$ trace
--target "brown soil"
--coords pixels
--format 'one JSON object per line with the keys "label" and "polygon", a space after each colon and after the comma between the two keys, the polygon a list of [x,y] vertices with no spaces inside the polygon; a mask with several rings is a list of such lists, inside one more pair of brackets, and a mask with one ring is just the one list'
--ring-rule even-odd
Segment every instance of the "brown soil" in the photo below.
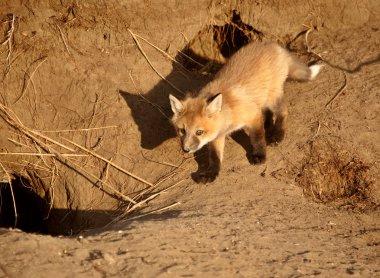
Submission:
{"label": "brown soil", "polygon": [[[266,277],[333,276],[376,277],[380,275],[380,220],[379,216],[380,136],[380,7],[376,0],[363,2],[353,1],[188,1],[182,3],[173,1],[26,1],[12,1],[0,3],[1,44],[0,135],[0,159],[1,227],[12,227],[15,222],[13,203],[18,211],[17,228],[0,228],[0,277],[174,277],[185,276]],[[219,179],[208,185],[195,184],[190,175],[203,165],[204,156],[201,152],[196,158],[184,157],[169,121],[170,113],[168,94],[181,95],[180,91],[199,89],[235,50],[249,41],[276,41],[297,54],[304,62],[325,64],[317,80],[307,83],[287,82],[286,99],[289,105],[289,123],[285,141],[276,146],[269,146],[267,164],[259,166],[251,166],[246,157],[246,136],[242,133],[233,135],[226,142],[225,159]],[[140,37],[172,56],[181,63],[175,63]],[[142,201],[151,198],[140,207],[134,206],[126,198]],[[91,155],[70,143],[66,138],[92,151]],[[139,50],[128,29],[134,33],[144,53]],[[15,154],[20,153],[45,153],[44,157]],[[127,171],[147,181],[143,182],[130,176]],[[148,183],[155,183],[155,188],[149,189]],[[111,163],[125,170],[120,172]]]}

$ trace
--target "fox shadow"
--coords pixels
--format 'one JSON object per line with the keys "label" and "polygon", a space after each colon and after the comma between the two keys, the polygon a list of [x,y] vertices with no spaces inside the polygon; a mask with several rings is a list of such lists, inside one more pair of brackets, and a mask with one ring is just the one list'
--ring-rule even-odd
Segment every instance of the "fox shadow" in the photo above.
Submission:
{"label": "fox shadow", "polygon": [[[141,137],[140,146],[145,149],[151,150],[156,148],[166,141],[177,136],[175,129],[171,123],[171,119],[173,115],[170,105],[169,98],[169,93],[180,99],[184,99],[187,92],[196,92],[200,90],[212,79],[214,75],[223,65],[214,60],[204,58],[185,48],[181,53],[186,53],[186,56],[191,57],[191,60],[184,59],[184,56],[179,54],[174,58],[181,63],[184,67],[174,64],[171,73],[164,78],[167,80],[162,80],[149,91],[143,95],[120,90],[119,93],[123,98],[130,109],[133,120],[138,127]],[[195,153],[195,160],[197,161],[199,168],[203,168],[207,163],[207,155],[204,155],[205,150]],[[169,85],[167,81],[175,85],[180,90],[176,90]],[[202,74],[206,69],[212,71],[206,74]],[[191,61],[193,60],[198,61],[196,63]],[[204,64],[204,67],[199,66]]]}
{"label": "fox shadow", "polygon": [[[192,70],[185,70],[174,64],[173,70],[165,79],[176,86],[180,91],[174,89],[163,79],[149,91],[143,95],[129,92],[123,90],[119,90],[119,94],[123,97],[127,105],[131,110],[131,114],[134,121],[137,125],[141,136],[141,140],[140,144],[142,148],[151,150],[159,146],[167,140],[176,136],[176,132],[171,123],[171,119],[173,115],[170,105],[169,98],[169,93],[180,99],[184,99],[186,93],[199,91],[211,78],[211,75],[204,76]],[[176,60],[182,58],[177,55]],[[207,63],[214,63],[214,61],[207,61]],[[194,53],[190,55],[196,56]],[[202,60],[199,56],[198,60]]]}

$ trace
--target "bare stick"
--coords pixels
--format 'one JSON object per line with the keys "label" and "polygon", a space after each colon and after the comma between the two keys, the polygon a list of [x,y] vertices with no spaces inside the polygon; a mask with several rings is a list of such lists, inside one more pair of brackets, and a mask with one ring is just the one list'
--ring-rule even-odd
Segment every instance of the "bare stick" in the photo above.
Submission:
{"label": "bare stick", "polygon": [[10,71],[11,61],[12,43],[12,39],[14,31],[15,15],[13,14],[11,14],[11,18],[9,28],[10,29],[6,32],[5,39],[2,43],[2,45],[8,44],[8,52],[6,60],[7,62],[7,69],[6,74]]}
{"label": "bare stick", "polygon": [[321,120],[318,120],[318,126],[316,132],[313,136],[309,141],[311,142],[315,140],[314,139],[318,136],[321,126]]}
{"label": "bare stick", "polygon": [[187,170],[189,169],[179,166],[185,161],[182,161],[180,165],[177,165],[163,161],[162,162],[150,159],[151,158],[146,157],[142,151],[141,150],[142,157],[146,160],[150,162],[156,163],[159,164],[168,166],[173,167],[177,169],[179,168],[180,169]]}
{"label": "bare stick", "polygon": [[50,201],[49,208],[48,212],[44,218],[44,220],[45,220],[49,219],[51,210],[52,210],[54,204],[54,200],[55,194],[54,195],[55,190],[54,192],[54,187],[50,186],[52,187],[49,187],[49,191],[51,198],[50,196]]}
{"label": "bare stick", "polygon": [[148,44],[154,48],[161,53],[170,60],[178,64],[186,70],[188,70],[174,58],[169,54],[165,51],[153,44],[143,37],[137,34],[133,34],[137,37],[141,39]]}
{"label": "bare stick", "polygon": [[173,57],[165,51],[161,49],[155,45],[150,42],[146,39],[139,35],[136,34],[134,35],[148,44],[161,53],[171,61],[178,65],[187,72],[190,73],[191,73],[190,71],[179,62]]}
{"label": "bare stick", "polygon": [[38,132],[49,133],[56,133],[73,132],[84,132],[97,130],[108,129],[114,128],[118,128],[118,126],[114,125],[112,126],[96,127],[90,128],[86,128],[72,129],[54,130],[41,130]]}
{"label": "bare stick", "polygon": [[[163,177],[161,177],[156,183],[155,181],[154,187],[150,187],[142,191],[135,196],[134,197],[135,200],[141,200],[143,196],[151,192],[156,188],[162,183],[171,178],[177,174],[176,172],[172,171],[167,175]],[[159,194],[152,198],[148,197],[149,200],[143,200],[140,202],[145,203],[148,201],[154,198],[159,195]],[[129,205],[127,211],[128,213],[130,209],[134,210],[136,208],[130,208],[130,206]],[[161,193],[165,192],[165,191],[174,186],[170,187],[168,188],[159,193]],[[173,185],[175,186],[176,185],[183,181],[184,180],[182,180]],[[153,194],[154,195],[157,193]]]}
{"label": "bare stick", "polygon": [[[71,152],[75,152],[74,151],[73,149],[58,142],[38,132],[28,128],[22,124],[22,123],[15,113],[7,107],[1,104],[0,105],[0,110],[4,112],[7,117],[8,118],[4,118],[5,121],[16,129],[21,130],[28,138],[38,142],[39,140],[35,137],[37,136],[42,138],[49,142],[59,146]],[[18,122],[19,123],[16,122],[14,118],[16,118]]]}
{"label": "bare stick", "polygon": [[9,164],[20,166],[24,168],[31,167],[40,170],[48,172],[50,172],[50,169],[48,169],[37,164],[35,164],[25,160],[23,160],[21,161],[25,163],[24,164],[15,162],[8,161],[2,160],[0,160],[0,163]]}
{"label": "bare stick", "polygon": [[130,203],[136,204],[136,201],[129,197],[124,194],[116,189],[111,185],[107,182],[102,180],[94,175],[88,172],[82,167],[79,165],[75,163],[71,163],[74,165],[80,168],[88,175],[96,180],[103,185],[111,190],[113,194],[125,201],[132,202]]}
{"label": "bare stick", "polygon": [[190,42],[186,35],[182,32],[179,33],[182,35],[182,36],[186,44],[190,44],[188,43]]}
{"label": "bare stick", "polygon": [[25,144],[22,143],[17,141],[10,138],[7,138],[7,140],[19,146],[24,147],[31,148]]}
{"label": "bare stick", "polygon": [[17,103],[23,96],[25,92],[26,92],[32,79],[34,74],[40,66],[43,63],[47,60],[47,56],[43,56],[45,57],[38,58],[36,61],[32,62],[34,63],[39,60],[41,60],[37,65],[31,74],[29,74],[27,70],[25,73],[29,77],[25,83],[25,79],[24,77],[24,82],[22,90],[20,96],[15,100],[13,104]]}
{"label": "bare stick", "polygon": [[11,178],[9,174],[1,162],[0,161],[0,165],[6,175],[8,180],[8,185],[9,183],[12,198],[14,210],[15,221],[14,226],[15,228],[17,225],[18,219],[18,215],[17,211],[16,202],[15,200],[13,188]]}
{"label": "bare stick", "polygon": [[159,77],[160,77],[166,82],[173,88],[183,95],[185,95],[185,93],[168,80],[160,73],[158,71],[151,62],[142,48],[139,42],[134,34],[131,30],[127,28],[127,30],[131,35],[136,44],[136,45],[140,51],[151,67],[156,73]]}
{"label": "bare stick", "polygon": [[33,130],[27,128],[27,131],[48,141],[51,143],[52,143],[63,148],[72,152],[74,152],[75,151],[71,148],[65,145],[64,145],[61,143],[48,137],[41,134],[40,133]]}
{"label": "bare stick", "polygon": [[136,203],[133,207],[126,211],[128,212],[125,213],[129,213],[133,211],[142,205],[153,199],[169,190],[170,189],[176,186],[185,180],[181,180],[176,183],[160,191],[155,193],[143,200],[138,203]]}
{"label": "bare stick", "polygon": [[86,148],[66,138],[62,137],[61,138],[73,145],[86,152],[99,159],[103,160],[103,161],[108,163],[115,168],[120,171],[128,175],[141,182],[150,186],[154,186],[153,184],[135,175],[128,171],[117,165],[111,161]]}
{"label": "bare stick", "polygon": [[172,204],[159,209],[153,210],[149,212],[126,219],[126,221],[129,221],[141,218],[154,213],[158,213],[171,208],[180,204],[180,202],[176,202]]}
{"label": "bare stick", "polygon": [[71,53],[68,46],[62,31],[58,24],[56,24],[57,27],[60,33],[60,35],[63,41],[65,47],[69,55],[71,55]]}
{"label": "bare stick", "polygon": [[307,52],[310,53],[311,53],[317,56],[323,61],[323,59],[320,54],[317,53],[311,50],[310,45],[309,47],[308,37],[311,32],[315,30],[315,27],[312,27],[304,24],[302,25],[308,29],[306,32],[305,37],[305,41],[307,48]]}
{"label": "bare stick", "polygon": [[326,109],[340,94],[344,91],[347,85],[347,77],[345,72],[343,70],[344,78],[344,82],[343,84],[339,89],[335,95],[327,102],[324,108]]}
{"label": "bare stick", "polygon": [[267,164],[265,164],[265,168],[263,170],[260,174],[260,176],[265,177],[267,170],[268,166],[267,168]]}
{"label": "bare stick", "polygon": [[142,95],[138,89],[134,80],[132,76],[130,71],[129,70],[129,75],[132,82],[137,92],[141,98],[153,106],[157,108],[160,113],[167,119],[170,120],[170,119],[163,111],[162,107],[160,106],[155,103],[153,103],[149,100],[143,95]]}
{"label": "bare stick", "polygon": [[203,68],[207,66],[197,61],[188,55],[183,52],[184,51],[177,50],[180,55],[182,55],[188,59],[195,63]]}
{"label": "bare stick", "polygon": [[[37,153],[19,152],[13,152],[15,153],[9,152],[0,152],[0,155],[8,155],[25,156],[41,156],[56,157],[57,155],[58,154],[50,153]],[[61,153],[58,155],[65,157],[87,157],[90,155],[86,154],[73,154]]]}
{"label": "bare stick", "polygon": [[[97,93],[95,95],[95,102],[93,106],[92,113],[89,124],[88,123],[88,128],[91,128],[93,122],[95,118],[97,111],[99,97]],[[90,135],[91,134],[87,133],[85,135],[85,144],[86,146],[90,145]],[[101,138],[97,139],[99,140],[98,143],[100,143]],[[93,149],[97,146],[90,148]]]}

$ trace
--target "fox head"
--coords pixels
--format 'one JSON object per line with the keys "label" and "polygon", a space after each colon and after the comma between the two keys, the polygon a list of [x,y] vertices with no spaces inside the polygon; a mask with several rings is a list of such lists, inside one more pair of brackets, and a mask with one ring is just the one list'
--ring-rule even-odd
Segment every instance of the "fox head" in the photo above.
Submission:
{"label": "fox head", "polygon": [[182,150],[188,153],[193,153],[201,149],[203,146],[212,141],[219,135],[219,128],[220,122],[219,118],[222,107],[222,94],[218,94],[208,99],[202,98],[193,98],[189,97],[182,101],[171,95],[169,97],[172,111],[174,113],[172,121],[177,130],[177,132],[181,139]]}

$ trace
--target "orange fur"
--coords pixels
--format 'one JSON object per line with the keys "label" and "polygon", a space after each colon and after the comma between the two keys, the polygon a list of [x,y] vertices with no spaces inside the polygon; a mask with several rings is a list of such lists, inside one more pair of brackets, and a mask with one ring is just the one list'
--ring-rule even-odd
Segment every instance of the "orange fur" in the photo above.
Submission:
{"label": "orange fur", "polygon": [[[320,66],[307,67],[284,49],[273,43],[251,43],[241,49],[229,59],[222,69],[218,72],[213,81],[209,82],[196,96],[189,96],[183,101],[178,100],[174,96],[170,96],[171,107],[174,113],[172,121],[179,131],[184,151],[189,152],[195,152],[208,143],[210,147],[210,167],[202,177],[203,181],[209,181],[215,179],[219,171],[214,165],[220,165],[223,158],[224,139],[226,135],[243,128],[248,129],[253,149],[251,163],[262,163],[265,159],[265,137],[263,111],[268,110],[273,114],[275,121],[272,127],[273,131],[278,135],[275,141],[281,141],[284,135],[284,128],[288,112],[282,102],[284,83],[288,77],[299,80],[311,80],[318,74]],[[215,163],[215,159],[219,160]]]}

